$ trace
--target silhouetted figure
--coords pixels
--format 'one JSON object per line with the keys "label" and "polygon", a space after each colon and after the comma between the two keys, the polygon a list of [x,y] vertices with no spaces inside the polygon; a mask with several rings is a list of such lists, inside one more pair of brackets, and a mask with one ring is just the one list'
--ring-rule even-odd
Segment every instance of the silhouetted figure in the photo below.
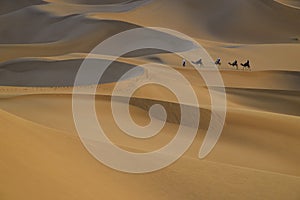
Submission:
{"label": "silhouetted figure", "polygon": [[228,64],[234,67],[236,67],[237,70],[238,68],[238,63],[236,59],[235,61],[231,63],[229,62]]}
{"label": "silhouetted figure", "polygon": [[182,64],[183,67],[187,66],[186,65],[186,61],[187,60],[183,59]]}
{"label": "silhouetted figure", "polygon": [[216,65],[221,65],[221,59],[219,57],[215,62]]}
{"label": "silhouetted figure", "polygon": [[203,65],[202,59],[199,59],[199,60],[195,62],[193,60],[192,63],[198,65]]}
{"label": "silhouetted figure", "polygon": [[250,61],[248,60],[247,59],[246,63],[241,63],[241,64],[245,70],[245,68],[248,68],[250,70],[251,70],[250,65]]}

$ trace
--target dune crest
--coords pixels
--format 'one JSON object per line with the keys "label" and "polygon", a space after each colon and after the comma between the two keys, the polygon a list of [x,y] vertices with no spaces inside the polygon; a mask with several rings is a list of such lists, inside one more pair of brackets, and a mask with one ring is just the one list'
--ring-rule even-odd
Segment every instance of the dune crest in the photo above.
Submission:
{"label": "dune crest", "polygon": [[300,9],[300,1],[298,0],[276,0],[276,1],[281,3],[285,5],[293,8]]}

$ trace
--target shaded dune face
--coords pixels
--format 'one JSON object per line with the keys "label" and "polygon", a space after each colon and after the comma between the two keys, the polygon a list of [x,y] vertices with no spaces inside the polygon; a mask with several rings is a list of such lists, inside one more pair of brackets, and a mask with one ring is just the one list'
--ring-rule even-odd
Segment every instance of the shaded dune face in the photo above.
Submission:
{"label": "shaded dune face", "polygon": [[[132,1],[122,0],[100,0],[102,1],[98,0],[46,0],[49,2],[60,2],[65,3],[78,4],[95,5],[99,5],[112,4],[121,3],[134,2],[131,0]],[[134,0],[137,1],[139,0]]]}
{"label": "shaded dune face", "polygon": [[293,116],[300,116],[300,102],[299,91],[272,90],[256,89],[249,89],[231,88],[227,88],[226,91],[229,99],[233,102],[238,104],[242,103],[243,105],[251,108],[252,109],[267,111],[268,112],[284,114]]}
{"label": "shaded dune face", "polygon": [[152,1],[150,0],[146,0],[128,1],[124,2],[118,1],[110,1],[112,2],[106,1],[76,1],[72,0],[68,1],[64,0],[48,0],[49,1],[46,1],[50,4],[37,6],[37,8],[50,13],[61,16],[65,16],[73,14],[77,14],[100,13],[122,13],[132,11]]}
{"label": "shaded dune face", "polygon": [[[272,0],[263,0],[265,1],[256,0],[252,1],[238,0],[228,2],[226,1],[219,1],[215,0],[215,5],[222,11],[215,14],[219,17],[214,16],[210,18],[207,24],[208,29],[212,34],[229,42],[261,43],[286,42],[294,42],[292,38],[300,35],[300,15],[300,11],[288,8],[277,3]],[[221,5],[224,9],[220,9]],[[215,11],[211,10],[213,14]]]}
{"label": "shaded dune face", "polygon": [[[133,23],[144,24],[148,26],[159,26],[166,27],[186,33],[191,36],[215,41],[235,43],[251,43],[255,44],[268,43],[291,43],[296,42],[292,39],[300,36],[300,23],[298,19],[300,18],[300,11],[286,6],[272,0],[230,0],[232,1],[216,0],[207,1],[205,0],[188,0],[184,1],[178,0],[163,0],[161,1],[155,1],[138,9],[131,13],[127,13],[120,16],[128,19]],[[115,18],[120,17],[117,15],[105,15],[102,13],[97,13],[98,17],[107,16],[111,16]],[[164,20],[157,20],[158,18]]]}
{"label": "shaded dune face", "polygon": [[[59,17],[48,14],[32,8],[27,8],[0,17],[0,43],[5,44],[28,44],[62,42],[83,37],[91,36],[92,32],[94,36],[90,39],[96,43],[102,41],[96,39],[105,39],[105,33],[109,32],[109,35],[125,30],[138,27],[132,24],[124,22],[109,20],[98,20],[88,19],[83,16],[78,15],[74,15],[63,17]],[[104,38],[98,38],[102,36]]]}
{"label": "shaded dune face", "polygon": [[[51,61],[37,61],[24,61],[7,64],[0,66],[0,85],[12,86],[37,87],[60,87],[73,86],[76,76],[78,70],[83,60],[81,59],[75,60]],[[127,78],[131,78],[137,76],[142,75],[144,71],[142,68],[138,67],[125,63],[113,62],[106,70],[103,75],[99,82],[99,84],[115,82],[119,80],[125,73],[131,70]],[[94,58],[95,65],[91,67],[101,68],[101,65],[96,65],[97,63],[101,63],[101,60],[95,60]],[[85,83],[81,83],[84,85],[96,84],[87,79]],[[93,63],[93,60],[88,61]]]}
{"label": "shaded dune face", "polygon": [[[183,2],[178,0],[173,1],[167,0],[151,3],[155,12],[151,12],[142,6],[133,16],[142,17],[154,24],[157,20],[157,16],[162,17],[161,26],[168,26],[176,21],[176,23],[191,24],[189,27],[199,31],[191,34],[198,37],[200,36],[208,39],[228,42],[241,43],[293,43],[298,41],[294,38],[300,38],[300,10],[288,7],[272,0],[254,0],[250,1],[244,0],[236,0],[230,1],[214,0],[210,1],[200,0],[188,0]],[[85,18],[81,16],[70,16],[65,19],[57,17],[49,13],[44,13],[37,7],[32,7],[29,11],[21,6],[14,6],[19,12],[15,14],[11,13],[7,16],[0,16],[0,23],[4,25],[0,30],[0,34],[7,40],[2,39],[1,43],[24,43],[24,40],[13,37],[17,40],[10,39],[15,33],[20,32],[26,35],[34,35],[35,40],[29,37],[26,43],[34,43],[43,41],[48,42],[52,42],[57,39],[61,39],[61,32],[67,31],[72,32],[69,37],[77,37],[81,34],[86,34],[86,32],[96,26],[97,22]],[[32,2],[28,5],[48,3],[42,7],[54,6],[53,9],[59,9],[61,3],[66,3],[71,4],[72,9],[68,5],[65,9],[71,9],[71,15],[91,13],[97,13],[97,7],[81,7],[81,5],[94,5],[99,6],[104,5],[104,7],[99,7],[98,13],[105,12],[114,12],[119,5],[125,5],[125,2],[120,0],[110,1],[82,0],[50,0],[42,2],[43,1]],[[188,13],[182,19],[177,15],[170,17],[174,13],[179,12]],[[126,1],[126,4],[135,3],[140,1]],[[117,4],[108,8],[106,4]],[[4,1],[3,4],[9,4],[10,1]],[[33,31],[26,31],[27,27]],[[13,23],[5,23],[9,21]],[[132,15],[129,12],[128,16]],[[27,4],[22,6],[26,7]],[[75,5],[74,9],[72,5]]]}
{"label": "shaded dune face", "polygon": [[210,39],[238,43],[260,43],[295,42],[290,38],[295,37],[300,37],[300,10],[293,9],[280,4],[272,0],[230,0],[232,1],[214,0],[208,1],[202,0],[198,1],[194,0],[188,0],[181,4],[179,0],[175,2],[182,5],[182,11],[190,12],[189,16],[191,16],[190,20],[196,28],[201,26],[201,30],[207,31]]}
{"label": "shaded dune face", "polygon": [[26,7],[30,6],[35,5],[45,4],[46,2],[42,0],[12,0],[14,1],[8,0],[4,0],[0,1],[0,15],[6,14],[23,8]]}

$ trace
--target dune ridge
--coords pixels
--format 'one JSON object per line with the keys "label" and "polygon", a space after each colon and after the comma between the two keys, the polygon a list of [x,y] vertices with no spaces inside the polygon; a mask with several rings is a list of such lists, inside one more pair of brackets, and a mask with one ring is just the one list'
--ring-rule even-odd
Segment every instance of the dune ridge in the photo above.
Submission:
{"label": "dune ridge", "polygon": [[300,9],[300,1],[298,0],[277,0],[277,2],[279,2],[285,5],[293,8]]}
{"label": "dune ridge", "polygon": [[[237,0],[228,2],[219,0],[207,1],[202,0],[200,1],[190,0],[183,2],[178,0],[174,1],[165,0],[149,4],[128,14],[109,14],[99,13],[91,15],[97,18],[108,17],[116,19],[121,18],[136,24],[145,24],[148,26],[161,26],[187,33],[192,36],[217,41],[240,43],[258,44],[271,43],[292,43],[296,42],[291,38],[299,38],[299,23],[298,19],[300,15],[300,11],[285,6],[272,0],[263,1],[257,0],[252,1],[242,0]],[[189,13],[178,15],[165,15],[165,13]],[[163,17],[164,20],[156,22],[156,17]],[[152,10],[157,11],[154,16]],[[175,19],[176,24],[172,23]],[[259,21],[262,23],[254,23]]]}

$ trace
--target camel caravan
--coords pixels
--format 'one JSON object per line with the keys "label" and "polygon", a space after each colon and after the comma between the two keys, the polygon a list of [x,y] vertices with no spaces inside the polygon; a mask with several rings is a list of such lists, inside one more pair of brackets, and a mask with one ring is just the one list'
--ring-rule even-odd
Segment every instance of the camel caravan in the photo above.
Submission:
{"label": "camel caravan", "polygon": [[[240,66],[241,64],[243,70],[247,70],[251,71],[250,62],[248,59],[245,63],[240,63]],[[232,61],[234,62],[228,62],[228,65],[236,69],[237,70],[239,69],[239,65],[237,60]],[[197,61],[192,61],[193,64],[201,66],[203,65],[202,59],[201,58]],[[219,58],[215,61],[215,65],[220,66],[221,66],[222,62],[221,64],[221,58]],[[183,63],[182,66],[185,67],[186,65],[186,61],[187,60],[183,59]]]}

